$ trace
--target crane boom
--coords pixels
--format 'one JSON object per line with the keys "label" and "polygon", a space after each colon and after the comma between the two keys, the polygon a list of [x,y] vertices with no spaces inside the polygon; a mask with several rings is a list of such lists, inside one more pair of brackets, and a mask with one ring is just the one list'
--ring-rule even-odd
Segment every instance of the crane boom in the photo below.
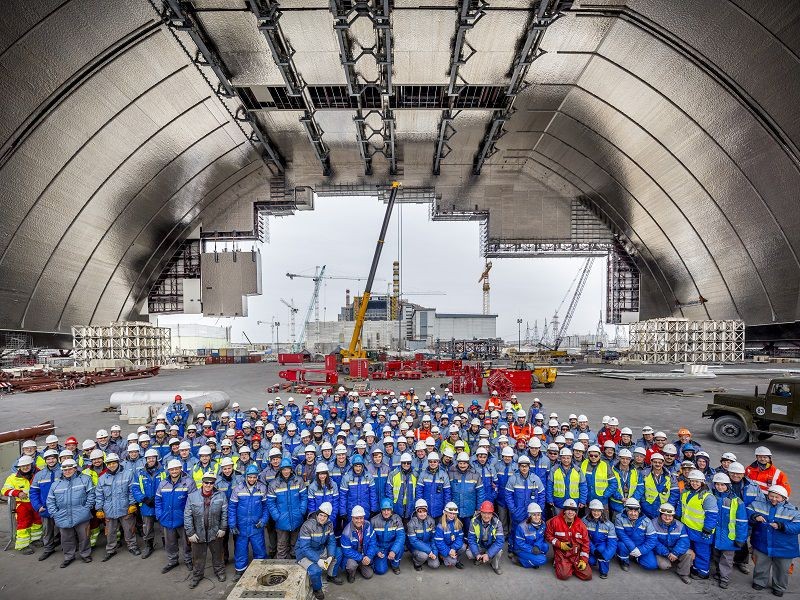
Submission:
{"label": "crane boom", "polygon": [[355,321],[354,331],[348,349],[342,351],[343,360],[348,362],[350,358],[364,358],[366,355],[362,347],[362,335],[363,325],[375,276],[379,262],[392,211],[400,185],[396,180],[391,184],[391,191],[387,202],[387,206],[384,217],[364,291],[362,295]]}
{"label": "crane boom", "polygon": [[326,267],[326,265],[323,265],[318,273],[314,278],[315,285],[312,295],[301,330],[297,343],[301,349],[305,341],[306,330],[313,310],[318,298]]}
{"label": "crane boom", "polygon": [[594,261],[595,257],[590,257],[586,259],[581,271],[575,291],[568,308],[565,316],[561,324],[554,341],[553,350],[558,350],[574,314],[577,305],[579,301],[586,283]]}

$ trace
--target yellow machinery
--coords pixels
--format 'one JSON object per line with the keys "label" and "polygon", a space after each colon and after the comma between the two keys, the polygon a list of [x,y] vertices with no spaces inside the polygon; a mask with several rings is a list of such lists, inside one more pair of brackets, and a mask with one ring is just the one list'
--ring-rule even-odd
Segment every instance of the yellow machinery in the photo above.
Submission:
{"label": "yellow machinery", "polygon": [[355,325],[352,337],[348,349],[341,349],[342,362],[347,363],[351,359],[366,358],[366,352],[362,346],[362,330],[371,294],[371,290],[380,258],[391,215],[398,191],[402,184],[396,181],[391,183],[391,189],[384,218],[371,265],[364,291],[360,299],[355,317]]}
{"label": "yellow machinery", "polygon": [[557,377],[557,368],[553,366],[538,365],[530,364],[522,360],[517,360],[515,364],[515,370],[530,370],[532,373],[532,387],[539,385],[543,385],[547,388],[553,387]]}

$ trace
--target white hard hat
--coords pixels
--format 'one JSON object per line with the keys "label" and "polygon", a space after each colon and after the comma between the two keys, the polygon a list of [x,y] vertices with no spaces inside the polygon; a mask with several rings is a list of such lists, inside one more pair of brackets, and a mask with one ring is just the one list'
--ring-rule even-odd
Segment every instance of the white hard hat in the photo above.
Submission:
{"label": "white hard hat", "polygon": [[590,445],[588,448],[588,452],[593,452],[600,453],[601,451],[600,447],[596,445]]}
{"label": "white hard hat", "polygon": [[605,424],[603,425],[609,424],[611,417],[607,415],[606,415],[602,417],[602,424]]}
{"label": "white hard hat", "polygon": [[670,503],[662,503],[659,509],[659,513],[673,515],[675,514],[675,507]]}
{"label": "white hard hat", "polygon": [[721,455],[721,460],[725,460],[736,461],[737,459],[736,455],[731,452],[726,452]]}
{"label": "white hard hat", "polygon": [[689,472],[687,479],[691,481],[691,480],[700,481],[705,481],[705,477],[704,474],[700,471],[696,469],[695,469]]}
{"label": "white hard hat", "polygon": [[458,507],[456,503],[451,501],[452,502],[448,502],[443,509],[447,512],[453,513],[457,513],[458,511]]}
{"label": "white hard hat", "polygon": [[138,434],[134,432],[131,433],[130,432],[126,438],[127,441],[134,441],[134,442],[138,440]]}
{"label": "white hard hat", "polygon": [[563,502],[562,509],[573,509],[577,510],[577,504],[575,500],[571,498],[568,498]]}
{"label": "white hard hat", "polygon": [[616,444],[612,441],[614,440],[606,440],[603,445],[603,448],[616,448]]}
{"label": "white hard hat", "polygon": [[528,441],[528,446],[532,448],[540,448],[542,444],[541,445],[541,440],[537,437],[533,437]]}
{"label": "white hard hat", "polygon": [[624,506],[626,508],[641,508],[640,504],[638,500],[634,498],[629,498],[625,501]]}
{"label": "white hard hat", "polygon": [[548,422],[548,427],[559,427],[559,422],[555,419],[550,419]]}
{"label": "white hard hat", "polygon": [[732,483],[728,475],[722,472],[719,472],[714,474],[712,481],[714,484],[719,483],[728,484]]}
{"label": "white hard hat", "polygon": [[251,453],[251,449],[247,446],[242,446],[239,450],[239,454],[246,453]]}
{"label": "white hard hat", "polygon": [[191,448],[191,444],[187,441],[181,441],[179,445],[179,450],[190,450]]}
{"label": "white hard hat", "polygon": [[514,455],[514,450],[510,446],[506,446],[508,447],[503,448],[501,455],[501,456],[506,457],[508,456],[513,457]]}
{"label": "white hard hat", "polygon": [[415,501],[415,509],[424,508],[428,509],[428,504],[426,500],[421,498]]}
{"label": "white hard hat", "polygon": [[520,418],[521,417],[526,417],[526,415],[525,411],[520,409],[516,413],[516,417]]}
{"label": "white hard hat", "polygon": [[152,448],[149,448],[145,453],[145,458],[154,457],[158,458],[159,457],[159,453],[156,449]]}
{"label": "white hard hat", "polygon": [[651,462],[655,459],[659,459],[663,461],[664,460],[664,456],[660,453],[658,452],[656,452],[652,454],[650,458]]}
{"label": "white hard hat", "polygon": [[557,444],[566,444],[566,439],[563,435],[559,435],[555,437],[554,442]]}
{"label": "white hard hat", "polygon": [[51,456],[58,457],[59,455],[58,451],[54,449],[47,449],[43,454],[43,458],[47,458]]}
{"label": "white hard hat", "polygon": [[577,415],[573,413],[574,414],[569,414],[568,419],[569,420],[577,420]]}
{"label": "white hard hat", "polygon": [[198,455],[211,455],[212,453],[211,448],[207,445],[202,445],[198,451]]}
{"label": "white hard hat", "polygon": [[431,452],[427,457],[429,462],[435,460],[440,460],[440,458],[439,454],[435,452]]}
{"label": "white hard hat", "polygon": [[333,508],[331,503],[329,502],[324,502],[319,505],[319,506],[318,510],[323,513],[329,516],[332,514]]}
{"label": "white hard hat", "polygon": [[138,452],[141,450],[139,445],[135,443],[131,443],[133,444],[128,445],[127,450],[129,453],[132,452]]}
{"label": "white hard hat", "polygon": [[665,433],[661,431],[659,431],[654,434],[654,438],[662,438],[666,439],[667,437]]}
{"label": "white hard hat", "polygon": [[763,446],[761,446],[756,448],[754,452],[755,456],[760,456],[758,455],[767,456],[772,456],[771,452],[768,447]]}
{"label": "white hard hat", "polygon": [[535,502],[530,502],[532,503],[529,503],[527,508],[527,512],[530,516],[530,514],[543,513],[541,506]]}
{"label": "white hard hat", "polygon": [[77,467],[77,463],[72,459],[67,459],[61,464],[62,469],[71,468],[75,468]]}
{"label": "white hard hat", "polygon": [[632,430],[628,427],[625,427],[620,430],[621,435],[633,435],[633,434]]}
{"label": "white hard hat", "polygon": [[34,458],[28,455],[21,455],[17,462],[17,466],[19,467],[31,465],[34,463]]}
{"label": "white hard hat", "polygon": [[630,450],[626,448],[624,448],[619,451],[618,456],[620,458],[631,458],[632,460],[632,454]]}
{"label": "white hard hat", "polygon": [[547,450],[549,452],[558,452],[559,450],[558,446],[554,443],[550,443],[549,445],[548,443]]}
{"label": "white hard hat", "polygon": [[121,427],[118,425],[112,425],[110,429],[110,431],[121,431]]}
{"label": "white hard hat", "polygon": [[518,459],[518,465],[520,465],[525,464],[530,465],[530,460],[528,456],[524,455]]}
{"label": "white hard hat", "polygon": [[777,484],[771,486],[768,490],[768,492],[775,493],[780,495],[785,498],[790,497],[785,487]]}
{"label": "white hard hat", "polygon": [[329,472],[329,468],[326,462],[320,462],[316,467],[316,472],[319,473],[325,473]]}
{"label": "white hard hat", "polygon": [[619,424],[619,420],[615,417],[611,417],[608,421],[608,425],[611,426],[618,426]]}
{"label": "white hard hat", "polygon": [[282,456],[282,453],[280,449],[276,448],[271,448],[268,453],[268,459],[270,459],[276,456]]}
{"label": "white hard hat", "polygon": [[[486,447],[482,446],[480,446],[476,451],[476,455],[481,455],[479,454],[488,455],[488,453],[489,453]],[[513,449],[512,451],[512,457],[513,455]]]}
{"label": "white hard hat", "polygon": [[166,431],[166,426],[162,423],[158,423],[160,424],[157,424],[154,430],[156,432],[162,431]]}
{"label": "white hard hat", "polygon": [[469,462],[469,455],[465,452],[461,452],[457,454],[456,461],[458,462]]}
{"label": "white hard hat", "polygon": [[138,442],[140,442],[140,443],[145,441],[149,442],[151,439],[149,435],[145,434],[141,434],[138,438]]}
{"label": "white hard hat", "polygon": [[275,444],[276,443],[282,443],[283,441],[283,436],[280,434],[275,434],[271,439],[271,443]]}
{"label": "white hard hat", "polygon": [[220,464],[220,468],[227,466],[233,466],[233,462],[232,458],[228,457],[225,457],[221,459]]}
{"label": "white hard hat", "polygon": [[223,439],[220,443],[220,446],[223,448],[227,447],[231,449],[233,444],[232,444],[231,440],[227,439]]}
{"label": "white hard hat", "polygon": [[572,452],[569,448],[565,447],[559,451],[559,456],[572,456]]}
{"label": "white hard hat", "polygon": [[306,445],[304,449],[304,453],[311,452],[316,454],[317,450],[315,446],[310,444],[308,445]]}
{"label": "white hard hat", "polygon": [[588,508],[591,510],[602,510],[605,508],[604,507],[601,501],[597,499],[594,499],[589,502]]}
{"label": "white hard hat", "polygon": [[671,444],[666,444],[663,448],[663,453],[668,454],[677,454],[677,449],[675,445]]}
{"label": "white hard hat", "polygon": [[174,444],[180,444],[181,442],[177,437],[173,437],[168,440],[168,445],[170,446]]}
{"label": "white hard hat", "polygon": [[400,458],[400,462],[412,462],[413,459],[411,455],[411,454],[407,453],[407,452],[402,454]]}
{"label": "white hard hat", "polygon": [[90,460],[94,460],[98,458],[104,458],[105,455],[104,455],[103,451],[99,449],[95,449],[90,453],[89,458]]}
{"label": "white hard hat", "polygon": [[53,435],[48,435],[45,440],[46,444],[54,443],[58,443],[59,440],[57,436]]}
{"label": "white hard hat", "polygon": [[573,452],[576,451],[585,451],[585,447],[583,443],[581,442],[576,442],[572,447]]}
{"label": "white hard hat", "polygon": [[359,505],[355,505],[357,506],[354,506],[351,512],[351,517],[364,517],[365,515],[365,511],[363,507]]}
{"label": "white hard hat", "polygon": [[356,441],[355,446],[356,449],[366,449],[367,445],[365,440],[360,439]]}
{"label": "white hard hat", "polygon": [[744,465],[738,462],[733,462],[728,468],[728,473],[745,474],[745,469]]}
{"label": "white hard hat", "polygon": [[167,466],[167,470],[169,470],[175,468],[181,468],[182,470],[182,466],[181,462],[175,459],[173,459],[168,462]]}
{"label": "white hard hat", "polygon": [[99,430],[98,430],[96,434],[96,438],[99,438],[108,437],[109,435],[107,431],[103,429]]}
{"label": "white hard hat", "polygon": [[115,453],[110,453],[106,455],[105,461],[106,463],[115,462],[119,462],[119,456]]}
{"label": "white hard hat", "polygon": [[25,448],[36,448],[37,446],[36,442],[32,440],[27,440],[23,442],[22,446],[23,450]]}

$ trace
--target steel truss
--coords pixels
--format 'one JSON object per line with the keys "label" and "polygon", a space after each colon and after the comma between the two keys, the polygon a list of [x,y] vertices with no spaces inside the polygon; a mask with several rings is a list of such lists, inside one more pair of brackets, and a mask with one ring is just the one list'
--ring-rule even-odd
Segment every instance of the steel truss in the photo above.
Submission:
{"label": "steel truss", "polygon": [[315,119],[315,111],[306,85],[293,60],[294,50],[285,36],[279,22],[281,14],[278,0],[246,0],[250,9],[256,17],[259,31],[263,34],[270,48],[274,60],[283,78],[288,96],[302,98],[304,115],[299,119],[305,129],[316,156],[321,165],[324,177],[332,174],[330,162],[330,151],[323,139],[324,132]]}
{"label": "steel truss", "polygon": [[496,258],[511,257],[520,258],[542,256],[581,257],[599,257],[606,256],[611,249],[611,242],[549,242],[514,240],[501,240],[489,239],[486,244],[486,258]]}
{"label": "steel truss", "polygon": [[[334,19],[334,26],[339,46],[341,63],[344,70],[349,95],[357,99],[356,115],[354,119],[357,143],[364,166],[365,175],[372,175],[372,159],[375,154],[382,154],[388,159],[391,176],[397,174],[396,121],[389,101],[393,93],[392,75],[393,61],[393,37],[390,20],[390,0],[330,0],[330,10]],[[356,56],[352,49],[355,44],[349,35],[350,28],[358,18],[367,18],[373,23],[376,39],[375,46],[361,48]],[[364,56],[371,56],[377,63],[379,74],[377,80],[360,82],[355,66]],[[381,98],[381,108],[364,111],[363,95],[366,89],[377,89]],[[373,128],[366,120],[371,116],[377,116],[381,122],[380,128]]]}
{"label": "steel truss", "polygon": [[505,124],[515,113],[514,102],[519,93],[526,89],[528,85],[524,80],[532,63],[545,53],[541,46],[546,29],[569,9],[573,3],[569,0],[539,0],[528,25],[525,37],[512,63],[512,72],[506,92],[508,103],[505,109],[493,111],[493,116],[487,127],[484,137],[474,159],[473,166],[473,172],[476,176],[480,174],[485,162],[497,152],[496,143],[506,134]]}
{"label": "steel truss", "polygon": [[260,144],[266,154],[261,157],[268,166],[273,165],[280,174],[285,171],[285,162],[281,155],[255,117],[244,111],[244,102],[238,91],[231,83],[231,76],[213,44],[205,29],[195,15],[191,6],[178,0],[165,0],[163,18],[169,27],[177,31],[183,31],[187,33],[197,47],[197,52],[193,59],[194,64],[200,67],[210,67],[220,82],[214,90],[216,94],[224,104],[224,99],[238,98],[241,105],[234,118],[239,122],[248,124],[253,132],[247,137],[252,144]]}
{"label": "steel truss", "polygon": [[633,323],[630,327],[630,346],[629,357],[651,363],[697,363],[720,362],[740,362],[744,360],[745,326],[742,320],[696,320],[665,318],[661,318]]}
{"label": "steel truss", "polygon": [[622,312],[638,313],[640,306],[640,272],[633,259],[625,247],[619,240],[615,239],[612,245],[607,266],[607,288],[606,311],[606,322],[612,324],[623,324]]}
{"label": "steel truss", "polygon": [[500,359],[503,342],[501,338],[489,338],[483,339],[442,340],[437,339],[435,345],[435,350],[437,355],[451,355],[459,357],[464,355],[473,356],[478,359]]}

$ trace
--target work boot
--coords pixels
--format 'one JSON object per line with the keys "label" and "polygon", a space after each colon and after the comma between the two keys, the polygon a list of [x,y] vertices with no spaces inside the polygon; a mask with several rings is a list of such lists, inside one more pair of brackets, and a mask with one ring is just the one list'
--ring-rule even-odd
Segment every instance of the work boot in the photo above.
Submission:
{"label": "work boot", "polygon": [[31,555],[35,553],[34,548],[30,545],[28,545],[20,550],[20,553],[24,555]]}
{"label": "work boot", "polygon": [[416,571],[421,571],[422,569],[422,565],[418,565],[418,564],[414,562],[412,563],[415,570]]}
{"label": "work boot", "polygon": [[101,562],[106,562],[116,555],[116,551],[111,551],[113,552],[107,552]]}
{"label": "work boot", "polygon": [[691,580],[689,576],[684,575],[680,575],[679,577],[684,584],[691,584]]}
{"label": "work boot", "polygon": [[83,563],[91,563],[93,559],[92,558],[91,556],[84,557],[82,556],[80,557]]}
{"label": "work boot", "polygon": [[193,565],[192,561],[186,561],[185,564],[186,568],[191,571],[193,570]]}
{"label": "work boot", "polygon": [[233,575],[233,580],[234,582],[238,582],[241,578],[243,574],[244,571],[242,571],[236,570],[234,576]]}
{"label": "work boot", "polygon": [[197,587],[200,581],[199,579],[195,579],[194,578],[190,581],[189,585],[189,588],[192,589]]}
{"label": "work boot", "polygon": [[399,575],[400,573],[400,568],[397,566],[392,566],[391,568],[394,574]]}
{"label": "work boot", "polygon": [[459,561],[457,561],[455,565],[456,568],[460,570],[463,569],[464,569],[464,564]]}
{"label": "work boot", "polygon": [[602,579],[606,579],[608,576],[608,574],[606,573],[601,573],[603,572],[599,573],[599,577]]}
{"label": "work boot", "polygon": [[748,575],[751,573],[751,569],[747,563],[738,563],[734,565],[741,573]]}
{"label": "work boot", "polygon": [[44,550],[37,560],[41,561],[45,560],[54,553],[54,550]]}
{"label": "work boot", "polygon": [[502,567],[499,566],[496,568],[493,567],[494,572],[498,575],[502,575],[503,574],[503,570]]}
{"label": "work boot", "polygon": [[621,562],[620,565],[620,567],[623,571],[628,572],[630,568],[630,566],[628,562]]}
{"label": "work boot", "polygon": [[168,572],[178,566],[177,562],[173,563],[170,563],[164,566],[161,571],[163,575],[164,574]]}
{"label": "work boot", "polygon": [[316,600],[324,600],[324,592],[321,590],[315,590],[317,591],[313,591],[313,595]]}
{"label": "work boot", "polygon": [[141,552],[141,557],[142,559],[146,559],[152,554],[154,550],[154,546],[153,542],[146,542],[145,547],[142,553]]}
{"label": "work boot", "polygon": [[773,595],[777,597],[782,597],[784,594],[784,592],[776,589],[773,589],[772,592]]}
{"label": "work boot", "polygon": [[333,576],[329,575],[328,574],[326,578],[327,582],[331,583],[335,585],[343,585],[343,581],[339,575]]}
{"label": "work boot", "polygon": [[702,575],[698,573],[693,571],[692,573],[691,571],[690,577],[693,579],[701,580],[705,580],[709,578],[709,576],[702,576]]}
{"label": "work boot", "polygon": [[755,583],[753,583],[752,586],[753,589],[759,591],[760,591],[765,589],[765,587]]}
{"label": "work boot", "polygon": [[74,558],[70,559],[63,560],[63,561],[60,566],[60,568],[65,568],[71,564],[74,560]]}
{"label": "work boot", "polygon": [[722,589],[727,589],[729,585],[729,584],[728,580],[724,579],[719,579],[719,587]]}
{"label": "work boot", "polygon": [[129,548],[129,552],[133,555],[136,556],[140,556],[142,553],[138,546],[133,546],[135,547]]}
{"label": "work boot", "polygon": [[217,575],[217,578],[219,582],[225,582],[226,580],[226,575],[223,571],[223,573]]}
{"label": "work boot", "polygon": [[353,583],[355,580],[355,571],[347,571],[347,579],[348,583]]}

